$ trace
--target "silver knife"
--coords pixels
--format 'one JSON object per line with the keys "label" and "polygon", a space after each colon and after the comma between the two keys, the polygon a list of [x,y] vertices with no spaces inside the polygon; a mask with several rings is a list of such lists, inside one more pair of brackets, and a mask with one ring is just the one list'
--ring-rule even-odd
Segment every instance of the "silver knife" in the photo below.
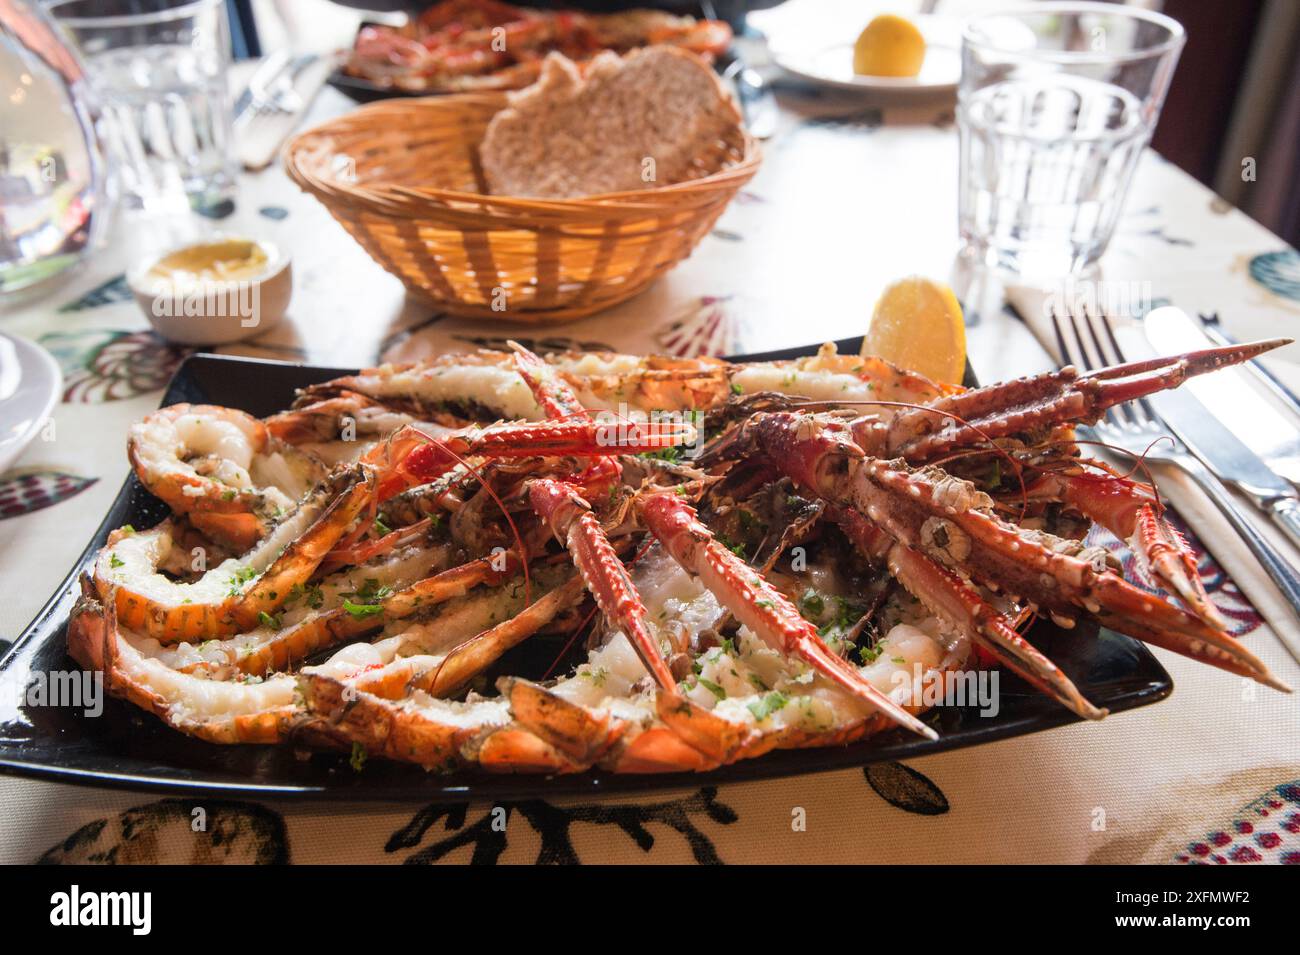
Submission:
{"label": "silver knife", "polygon": [[[1269,470],[1295,484],[1300,484],[1300,432],[1293,420],[1252,387],[1244,372],[1236,367],[1188,380],[1179,390],[1191,392],[1236,438],[1262,460]],[[1214,343],[1207,336],[1199,322],[1176,307],[1161,307],[1151,311],[1142,323],[1148,340],[1158,354],[1169,355],[1211,347]]]}
{"label": "silver knife", "polygon": [[269,54],[254,70],[245,88],[237,99],[232,112],[232,119],[238,121],[252,105],[255,97],[268,86],[271,81],[289,65],[290,55],[286,49],[278,49]]}
{"label": "silver knife", "polygon": [[286,70],[277,76],[267,87],[266,95],[291,114],[302,113],[308,105],[298,93],[295,87],[296,82],[303,72],[319,59],[319,54],[309,53],[294,57]]}

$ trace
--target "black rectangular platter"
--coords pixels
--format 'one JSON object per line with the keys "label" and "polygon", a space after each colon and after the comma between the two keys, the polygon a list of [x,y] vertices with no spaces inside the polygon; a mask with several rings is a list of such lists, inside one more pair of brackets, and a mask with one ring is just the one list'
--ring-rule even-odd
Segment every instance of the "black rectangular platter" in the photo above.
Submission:
{"label": "black rectangular platter", "polygon": [[[931,715],[941,739],[931,743],[899,729],[844,747],[778,751],[703,774],[617,775],[598,772],[552,777],[471,773],[438,776],[412,766],[375,760],[354,772],[344,754],[308,753],[287,746],[218,746],[186,737],[128,703],[109,698],[97,719],[67,707],[28,707],[14,688],[29,686],[34,674],[78,668],[65,654],[66,621],[73,602],[73,584],[112,530],[125,524],[148,528],[164,517],[167,510],[130,476],[63,584],[0,661],[0,731],[0,772],[92,786],[193,794],[397,801],[483,798],[487,799],[645,791],[818,773],[887,760],[898,760],[1025,735],[1075,722],[1077,717],[1003,670],[999,713],[982,718],[974,708],[941,707]],[[1041,620],[1028,636],[1070,675],[1088,699],[1114,713],[1158,702],[1173,692],[1170,676],[1141,643],[1103,629],[1065,631]],[[164,395],[162,406],[185,401],[233,406],[262,417],[289,406],[297,388],[353,372],[349,369],[307,367],[288,363],[200,354],[184,361]],[[744,360],[775,360],[812,354],[814,346],[738,357]],[[525,668],[530,661],[525,642],[506,663]],[[836,342],[842,352],[857,353],[861,338]],[[552,659],[554,648],[540,648],[531,657]]]}

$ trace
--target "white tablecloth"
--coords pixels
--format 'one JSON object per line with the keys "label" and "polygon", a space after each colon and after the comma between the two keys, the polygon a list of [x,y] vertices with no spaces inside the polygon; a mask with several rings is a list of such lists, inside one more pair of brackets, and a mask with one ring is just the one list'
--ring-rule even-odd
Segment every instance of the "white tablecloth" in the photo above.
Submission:
{"label": "white tablecloth", "polygon": [[[785,89],[780,132],[766,144],[764,167],[690,259],[635,300],[596,317],[547,331],[459,322],[405,299],[402,287],[353,243],[322,207],[290,185],[278,167],[244,178],[235,208],[224,218],[148,224],[124,220],[90,265],[40,301],[0,319],[5,330],[38,340],[58,356],[68,380],[52,441],[37,440],[0,482],[1,637],[14,638],[64,576],[125,478],[124,429],[150,409],[184,350],[163,348],[126,294],[121,277],[128,264],[179,235],[213,228],[268,237],[294,254],[295,290],[289,322],[255,341],[220,351],[342,366],[429,355],[515,337],[540,350],[571,347],[730,353],[817,342],[862,333],[879,287],[905,274],[952,277],[967,306],[971,363],[984,381],[1041,370],[1047,357],[995,293],[954,272],[957,143],[950,110],[882,109],[843,96]],[[550,800],[506,804],[506,832],[493,830],[493,807],[303,804],[271,800],[197,801],[225,823],[225,839],[190,831],[191,803],[0,776],[0,862],[58,859],[370,861],[761,861],[988,862],[1174,861],[1185,857],[1300,859],[1300,729],[1296,699],[1268,691],[1248,692],[1235,677],[1156,650],[1178,687],[1171,701],[1106,720],[899,764],[751,784],[700,787],[646,799]],[[1149,283],[1154,296],[1199,312],[1218,312],[1228,333],[1246,339],[1300,331],[1300,259],[1295,251],[1152,153],[1144,158],[1118,234],[1104,261],[1104,277]],[[1263,625],[1243,637],[1284,680],[1300,686],[1300,670]],[[1300,384],[1300,351],[1293,347],[1269,359],[1279,373]],[[311,111],[316,120],[351,105],[328,88]]]}

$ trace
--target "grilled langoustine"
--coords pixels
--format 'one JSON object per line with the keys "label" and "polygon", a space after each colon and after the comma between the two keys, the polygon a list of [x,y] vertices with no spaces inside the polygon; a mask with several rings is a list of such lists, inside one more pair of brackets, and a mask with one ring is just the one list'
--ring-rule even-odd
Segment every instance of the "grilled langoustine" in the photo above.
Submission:
{"label": "grilled langoustine", "polygon": [[[891,727],[935,738],[924,709],[946,674],[1003,665],[1084,719],[1106,716],[1023,633],[1037,614],[1092,640],[1088,620],[1285,691],[1263,663],[1230,636],[1152,488],[1081,455],[1072,431],[1114,406],[1277,347],[1278,341],[1220,348],[1081,374],[1073,369],[970,390],[937,384],[875,358],[838,355],[830,345],[806,359],[748,364],[621,355],[478,351],[414,365],[385,365],[304,389],[291,409],[262,421],[212,405],[162,409],[131,430],[131,460],[141,481],[173,507],[173,515],[154,529],[115,531],[87,576],[69,628],[69,652],[84,665],[102,671],[110,691],[154,712],[173,728],[216,743],[290,742],[348,748],[429,768],[532,772],[704,770],[780,747],[839,745]],[[523,640],[551,640],[561,677],[486,679]],[[1126,539],[1165,597],[1133,586],[1106,552],[1081,540],[1094,521]]]}

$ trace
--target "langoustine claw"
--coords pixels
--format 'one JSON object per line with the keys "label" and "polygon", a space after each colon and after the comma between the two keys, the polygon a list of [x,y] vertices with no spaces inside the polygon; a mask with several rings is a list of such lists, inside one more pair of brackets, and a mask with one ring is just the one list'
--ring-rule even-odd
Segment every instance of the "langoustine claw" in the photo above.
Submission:
{"label": "langoustine claw", "polygon": [[891,539],[877,526],[851,508],[832,507],[831,515],[863,553],[886,563],[892,576],[928,608],[955,626],[1018,675],[1083,718],[1102,719],[1108,712],[1091,704],[1061,670],[1016,631],[1012,621],[992,606],[972,583],[913,548]]}
{"label": "langoustine claw", "polygon": [[1052,373],[985,386],[933,401],[923,407],[905,410],[888,421],[865,421],[853,429],[856,442],[870,456],[886,458],[901,457],[913,464],[927,464],[956,450],[980,446],[1008,436],[1029,435],[1067,423],[1093,424],[1111,407],[1180,385],[1188,378],[1249,360],[1289,342],[1286,338],[1246,344],[1226,346],[1175,356],[1113,366],[1083,375],[1071,365]]}
{"label": "langoustine claw", "polygon": [[685,570],[700,577],[738,619],[781,653],[796,655],[823,676],[863,699],[903,727],[927,738],[937,739],[937,733],[863,678],[860,673],[826,646],[815,630],[782,593],[765,581],[742,559],[717,542],[690,507],[672,493],[657,493],[639,501],[639,511],[648,528]]}
{"label": "langoustine claw", "polygon": [[778,412],[753,423],[757,439],[778,466],[798,482],[833,503],[855,509],[896,540],[976,580],[1022,598],[1068,627],[1084,611],[1125,633],[1277,688],[1288,690],[1261,661],[1230,636],[1164,600],[1136,589],[1078,546],[1040,532],[1026,532],[992,514],[991,501],[967,482],[940,472],[915,471],[902,462],[868,458],[843,425]]}
{"label": "langoustine claw", "polygon": [[1082,462],[1092,470],[1081,468],[1070,471],[1045,470],[1025,489],[1029,499],[1056,501],[1080,513],[1108,530],[1127,543],[1142,567],[1163,587],[1183,601],[1184,605],[1209,625],[1222,629],[1227,627],[1226,621],[1205,590],[1195,558],[1184,539],[1163,517],[1163,507],[1153,489],[1116,474],[1098,462]]}

